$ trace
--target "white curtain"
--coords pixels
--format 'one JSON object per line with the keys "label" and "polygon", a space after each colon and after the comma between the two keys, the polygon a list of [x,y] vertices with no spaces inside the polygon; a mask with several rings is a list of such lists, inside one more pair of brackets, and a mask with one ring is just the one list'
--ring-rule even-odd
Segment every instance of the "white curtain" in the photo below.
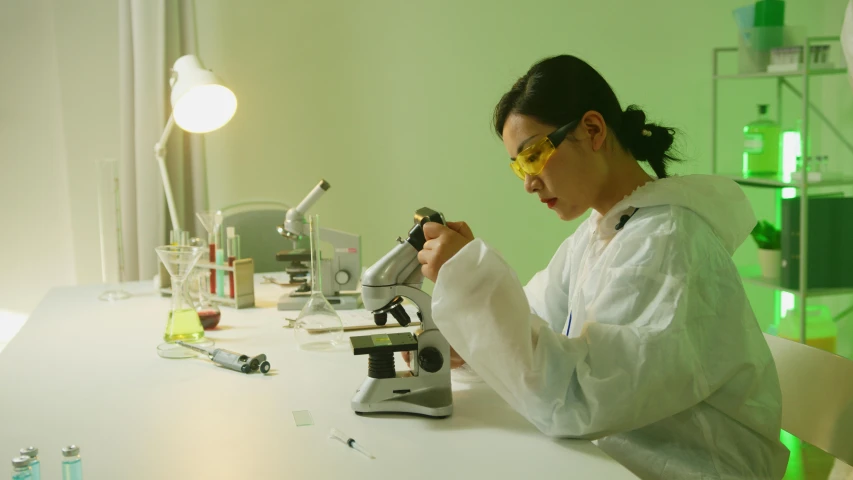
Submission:
{"label": "white curtain", "polygon": [[[122,200],[124,253],[127,280],[152,278],[157,272],[157,259],[153,248],[167,242],[170,223],[163,190],[154,153],[154,145],[159,140],[171,111],[169,100],[169,80],[171,67],[176,59],[185,54],[196,53],[193,0],[119,0],[119,41],[121,149],[119,154]],[[195,218],[194,212],[207,209],[206,177],[203,150],[203,140],[200,136],[187,134],[176,127],[171,134],[167,147],[166,159],[181,228],[197,234],[202,231]]]}

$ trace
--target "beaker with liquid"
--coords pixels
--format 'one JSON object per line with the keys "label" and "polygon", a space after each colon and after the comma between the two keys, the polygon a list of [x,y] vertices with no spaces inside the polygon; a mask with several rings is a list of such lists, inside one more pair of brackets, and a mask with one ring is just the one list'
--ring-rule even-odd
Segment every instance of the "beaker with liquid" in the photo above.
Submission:
{"label": "beaker with liquid", "polygon": [[301,311],[294,325],[294,333],[300,348],[304,350],[333,350],[343,343],[343,324],[340,317],[322,293],[321,264],[322,260],[319,237],[319,216],[313,214],[310,218],[311,270],[311,282],[312,290],[310,298]]}
{"label": "beaker with liquid", "polygon": [[163,338],[165,342],[158,347],[158,354],[165,358],[187,358],[196,356],[196,353],[175,343],[179,341],[196,344],[203,346],[212,346],[214,342],[205,338],[204,331],[197,312],[184,287],[185,281],[204,251],[202,247],[182,246],[162,246],[155,249],[160,259],[171,276],[172,304]]}

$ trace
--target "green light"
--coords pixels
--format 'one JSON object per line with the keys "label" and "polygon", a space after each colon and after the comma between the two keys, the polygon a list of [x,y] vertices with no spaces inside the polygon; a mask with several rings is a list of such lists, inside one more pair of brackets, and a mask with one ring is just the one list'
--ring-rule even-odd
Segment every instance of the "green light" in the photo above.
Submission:
{"label": "green light", "polygon": [[801,441],[793,435],[783,430],[781,430],[780,441],[787,447],[790,452],[786,473],[784,477],[785,480],[801,479],[804,478],[804,464],[802,454]]}
{"label": "green light", "polygon": [[[791,174],[796,171],[797,157],[801,156],[800,132],[796,131],[786,131],[782,133],[782,180],[786,182],[791,182]],[[784,188],[782,191],[782,199],[793,198],[796,196],[796,189],[792,188]]]}
{"label": "green light", "polygon": [[780,299],[781,307],[781,317],[784,318],[788,315],[787,314],[795,309],[795,294],[788,292],[781,292],[781,301]]}
{"label": "green light", "polygon": [[[797,157],[801,156],[800,131],[786,131],[782,133],[782,178],[786,183],[791,181],[791,174],[796,171]],[[780,301],[780,317],[785,318],[787,314],[795,309],[795,295],[788,292],[781,292]],[[783,199],[793,198],[796,197],[796,188],[783,188],[781,194]],[[781,204],[777,210],[781,211]]]}

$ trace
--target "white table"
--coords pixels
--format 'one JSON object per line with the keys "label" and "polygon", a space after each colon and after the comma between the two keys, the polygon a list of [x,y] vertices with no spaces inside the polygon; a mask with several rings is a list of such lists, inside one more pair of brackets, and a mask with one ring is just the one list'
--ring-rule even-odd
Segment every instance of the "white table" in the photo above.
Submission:
{"label": "white table", "polygon": [[[202,359],[169,360],[158,357],[155,350],[162,338],[170,301],[157,295],[149,283],[127,285],[134,297],[113,304],[99,301],[100,286],[52,289],[0,357],[0,456],[6,472],[18,449],[32,444],[40,448],[43,478],[60,479],[60,448],[70,443],[80,445],[86,479],[274,479],[502,479],[535,478],[619,479],[637,478],[588,441],[551,439],[540,433],[484,384],[454,384],[454,415],[440,420],[398,415],[361,417],[350,411],[350,398],[367,374],[366,358],[345,350],[329,353],[299,351],[283,317],[293,315],[267,308],[236,310],[224,308],[220,328],[207,334],[221,347],[249,354],[266,353],[274,370],[267,376],[242,374],[216,367]],[[371,460],[326,437],[333,426],[354,437],[378,458]],[[296,427],[291,412],[309,409],[315,425]],[[269,292],[272,286],[266,284],[258,293]]]}

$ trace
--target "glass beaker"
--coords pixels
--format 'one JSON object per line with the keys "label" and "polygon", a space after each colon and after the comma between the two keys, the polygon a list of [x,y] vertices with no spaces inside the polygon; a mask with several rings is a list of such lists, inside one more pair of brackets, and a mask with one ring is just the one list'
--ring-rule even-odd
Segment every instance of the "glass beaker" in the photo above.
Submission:
{"label": "glass beaker", "polygon": [[165,358],[187,358],[196,356],[195,352],[173,342],[180,341],[206,346],[210,346],[214,343],[205,337],[199,316],[184,287],[185,281],[203,252],[203,248],[188,246],[162,246],[155,249],[160,259],[171,276],[172,304],[164,334],[165,343],[158,346],[158,354]]}
{"label": "glass beaker", "polygon": [[210,281],[210,276],[206,270],[200,270],[196,269],[194,275],[196,276],[198,288],[197,296],[198,300],[196,308],[201,323],[204,330],[209,330],[215,328],[219,323],[221,316],[221,312],[217,305],[210,301],[209,297]]}
{"label": "glass beaker", "polygon": [[310,298],[301,311],[294,325],[294,333],[300,348],[304,350],[329,350],[334,349],[343,342],[343,325],[340,317],[322,293],[322,258],[319,248],[319,215],[312,215],[310,219],[311,269],[312,292]]}

